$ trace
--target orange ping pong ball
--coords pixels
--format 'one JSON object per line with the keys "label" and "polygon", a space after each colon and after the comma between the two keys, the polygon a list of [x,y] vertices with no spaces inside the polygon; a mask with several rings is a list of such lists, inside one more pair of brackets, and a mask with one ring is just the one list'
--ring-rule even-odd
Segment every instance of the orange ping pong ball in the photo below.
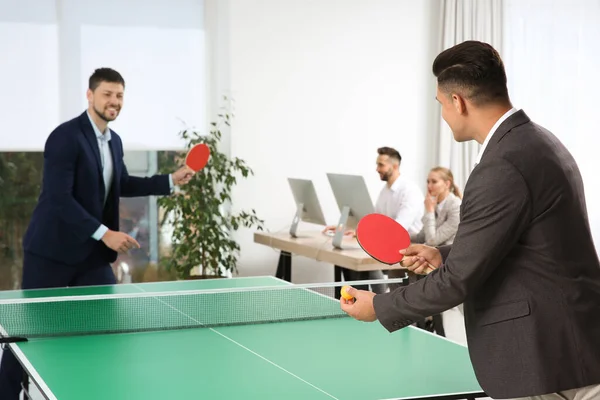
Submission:
{"label": "orange ping pong ball", "polygon": [[344,299],[349,300],[353,298],[350,294],[347,293],[347,289],[350,287],[346,285],[341,288],[341,295]]}

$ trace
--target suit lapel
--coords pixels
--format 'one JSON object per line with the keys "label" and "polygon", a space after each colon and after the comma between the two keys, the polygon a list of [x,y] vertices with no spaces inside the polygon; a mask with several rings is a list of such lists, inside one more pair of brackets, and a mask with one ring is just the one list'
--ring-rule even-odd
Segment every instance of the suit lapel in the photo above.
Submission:
{"label": "suit lapel", "polygon": [[[452,193],[449,193],[448,196],[445,201],[444,205],[437,216],[436,221],[436,225],[439,227],[446,219],[450,209],[452,209],[455,205],[456,200],[457,201],[458,197]],[[437,214],[437,210],[436,208],[436,212]]]}
{"label": "suit lapel", "polygon": [[121,155],[117,154],[118,150],[118,146],[115,146],[115,135],[111,130],[111,140],[108,142],[111,155],[112,162],[113,168],[113,175],[111,187],[113,194],[117,193],[116,186],[118,182],[117,181],[118,177],[120,177],[120,165],[115,161],[120,159]]}
{"label": "suit lapel", "polygon": [[80,119],[83,130],[84,136],[90,147],[90,149],[94,155],[99,174],[102,176],[102,166],[100,153],[99,151],[98,140],[95,134],[86,111],[81,114]]}

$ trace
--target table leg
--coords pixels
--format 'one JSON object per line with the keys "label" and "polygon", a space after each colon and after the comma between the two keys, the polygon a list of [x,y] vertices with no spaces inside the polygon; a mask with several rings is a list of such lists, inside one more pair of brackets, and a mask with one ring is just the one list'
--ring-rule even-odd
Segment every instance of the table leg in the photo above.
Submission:
{"label": "table leg", "polygon": [[[342,282],[342,267],[335,265],[334,268],[334,282]],[[341,287],[336,287],[334,291],[334,295],[335,299],[339,300],[341,296],[340,291]]]}
{"label": "table leg", "polygon": [[275,277],[291,282],[291,276],[292,256],[290,252],[281,251],[280,254],[277,268]]}
{"label": "table leg", "polygon": [[29,376],[27,372],[23,371],[22,381],[21,386],[22,384],[23,395],[23,399],[31,399],[31,397],[29,393]]}
{"label": "table leg", "polygon": [[442,316],[441,314],[437,314],[433,316],[432,315],[433,323],[433,328],[438,335],[445,337],[445,331],[443,325],[443,321]]}

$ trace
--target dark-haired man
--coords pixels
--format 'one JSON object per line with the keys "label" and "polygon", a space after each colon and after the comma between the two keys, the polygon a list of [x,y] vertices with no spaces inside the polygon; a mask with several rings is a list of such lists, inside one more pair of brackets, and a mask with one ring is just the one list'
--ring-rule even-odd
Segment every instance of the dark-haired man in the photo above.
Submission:
{"label": "dark-haired man", "polygon": [[[377,149],[376,170],[381,180],[385,182],[375,203],[375,212],[382,214],[394,219],[404,227],[412,235],[417,234],[423,228],[422,218],[424,211],[424,194],[415,183],[402,177],[400,171],[401,155],[395,148],[385,146]],[[345,280],[384,279],[384,273],[380,270],[358,272],[360,271],[343,270]],[[373,285],[373,292],[378,293],[383,293],[387,291],[387,284]],[[405,271],[393,270],[393,278],[400,278],[405,276]],[[334,231],[336,226],[327,226],[324,231]],[[354,230],[347,230],[346,235],[354,235]]]}
{"label": "dark-haired man", "polygon": [[401,156],[396,149],[389,147],[382,147],[377,149],[378,156],[376,162],[376,170],[380,177],[380,179],[386,183],[382,188],[375,205],[377,212],[387,215],[395,219],[399,223],[412,235],[416,235],[423,228],[422,218],[424,211],[423,203],[424,201],[424,194],[415,183],[402,177],[400,173]]}
{"label": "dark-haired man", "polygon": [[[170,194],[173,186],[188,183],[194,173],[185,166],[170,175],[158,175],[151,177],[140,177],[130,176],[124,163],[122,142],[118,134],[107,127],[108,123],[116,119],[123,105],[125,82],[118,72],[109,68],[99,68],[91,75],[87,91],[88,109],[77,117],[58,126],[49,136],[45,144],[42,190],[24,239],[24,255],[22,289],[111,284],[117,283],[110,263],[116,260],[118,254],[139,246],[137,241],[125,233],[119,231],[119,198]],[[17,400],[21,389],[22,369],[11,352],[7,348],[3,353],[0,369],[0,399]]]}
{"label": "dark-haired man", "polygon": [[498,53],[488,44],[475,41],[467,41],[441,52],[433,63],[433,72],[437,79],[437,99],[441,105],[443,118],[449,125],[457,142],[475,140],[482,145],[477,163],[466,184],[461,210],[461,221],[453,245],[436,248],[414,244],[405,251],[404,266],[423,275],[427,262],[438,268],[416,283],[382,295],[362,291],[350,290],[357,300],[352,303],[341,300],[343,309],[355,318],[366,321],[378,320],[390,332],[400,329],[425,316],[442,312],[463,302],[469,351],[478,380],[488,395],[496,399],[508,398],[590,400],[600,398],[600,268],[588,221],[582,179],[576,163],[570,153],[552,133],[531,121],[525,113],[514,109],[508,95],[504,66]]}

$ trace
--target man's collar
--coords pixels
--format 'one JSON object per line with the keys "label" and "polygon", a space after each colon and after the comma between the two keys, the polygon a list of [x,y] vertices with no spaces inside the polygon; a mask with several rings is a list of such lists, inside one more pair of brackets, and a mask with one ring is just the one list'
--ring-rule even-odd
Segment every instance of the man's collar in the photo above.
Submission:
{"label": "man's collar", "polygon": [[500,117],[493,126],[488,134],[481,147],[476,160],[475,165],[479,164],[483,155],[483,154],[493,135],[501,124],[508,118],[512,115],[518,111],[513,107]]}
{"label": "man's collar", "polygon": [[[402,180],[400,175],[399,175],[391,186],[389,186],[389,190],[393,191],[394,192],[398,191],[398,190],[402,184]],[[387,187],[387,184],[386,185]]]}
{"label": "man's collar", "polygon": [[86,113],[89,119],[95,134],[98,139],[105,139],[106,141],[110,141],[111,139],[111,132],[107,124],[107,126],[103,135],[91,117],[89,113],[86,109]]}

